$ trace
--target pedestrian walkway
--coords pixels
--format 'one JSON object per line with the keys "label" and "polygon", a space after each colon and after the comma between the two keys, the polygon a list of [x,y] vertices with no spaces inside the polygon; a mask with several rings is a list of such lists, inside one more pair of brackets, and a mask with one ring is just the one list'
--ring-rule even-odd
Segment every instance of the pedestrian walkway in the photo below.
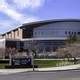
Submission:
{"label": "pedestrian walkway", "polygon": [[[71,65],[59,67],[55,67],[45,68],[35,68],[35,71],[60,71],[69,70],[80,69],[80,64],[75,64],[77,65]],[[12,74],[16,73],[25,72],[33,71],[33,69],[31,68],[25,69],[27,68],[23,69],[0,69],[0,74]]]}
{"label": "pedestrian walkway", "polygon": [[58,67],[45,68],[39,68],[38,71],[59,71],[66,70],[79,69],[80,68],[80,64],[75,64],[77,65],[70,65]]}

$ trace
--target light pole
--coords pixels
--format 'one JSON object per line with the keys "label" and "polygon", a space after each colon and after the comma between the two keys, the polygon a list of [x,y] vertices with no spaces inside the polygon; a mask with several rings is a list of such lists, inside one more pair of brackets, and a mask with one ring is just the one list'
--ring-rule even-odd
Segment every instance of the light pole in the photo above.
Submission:
{"label": "light pole", "polygon": [[12,56],[13,55],[9,54],[10,62],[9,60],[9,65],[12,65]]}
{"label": "light pole", "polygon": [[34,67],[34,49],[33,51],[34,47],[34,41],[32,39],[31,51],[32,52],[31,56],[32,54],[31,59],[32,59],[31,62],[32,60],[32,64],[33,72],[35,70]]}
{"label": "light pole", "polygon": [[33,71],[35,71],[35,62],[34,64],[36,52],[36,45],[34,40],[32,40],[32,63]]}
{"label": "light pole", "polygon": [[32,52],[32,62],[33,72],[35,70],[34,67],[34,52]]}

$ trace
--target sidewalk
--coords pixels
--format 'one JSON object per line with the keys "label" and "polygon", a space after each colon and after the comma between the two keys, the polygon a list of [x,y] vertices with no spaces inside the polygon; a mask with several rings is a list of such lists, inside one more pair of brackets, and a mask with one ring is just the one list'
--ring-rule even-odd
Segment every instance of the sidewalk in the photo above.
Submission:
{"label": "sidewalk", "polygon": [[[71,65],[59,67],[55,67],[47,68],[35,68],[35,71],[58,71],[71,70],[80,69],[80,64],[75,64],[77,65]],[[33,71],[33,69],[31,68],[27,69],[0,69],[0,74],[12,74],[16,73],[25,72]]]}
{"label": "sidewalk", "polygon": [[71,65],[58,67],[45,68],[39,68],[38,71],[58,71],[67,70],[80,69],[80,64],[75,64],[77,65]]}

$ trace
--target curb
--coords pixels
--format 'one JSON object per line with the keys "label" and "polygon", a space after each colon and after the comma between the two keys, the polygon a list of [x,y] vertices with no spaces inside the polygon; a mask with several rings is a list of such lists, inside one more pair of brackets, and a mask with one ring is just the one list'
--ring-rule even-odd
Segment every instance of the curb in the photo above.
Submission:
{"label": "curb", "polygon": [[32,71],[27,71],[30,72],[56,72],[67,71],[79,70],[80,70],[80,69],[68,69],[66,70],[54,70],[42,71],[36,71],[38,70]]}
{"label": "curb", "polygon": [[80,64],[76,64],[78,65],[74,65],[66,66],[58,67],[44,68],[35,68],[35,70],[33,71],[33,68],[25,69],[27,68],[23,69],[0,69],[0,74],[12,74],[19,73],[28,72],[54,72],[67,71],[80,70]]}

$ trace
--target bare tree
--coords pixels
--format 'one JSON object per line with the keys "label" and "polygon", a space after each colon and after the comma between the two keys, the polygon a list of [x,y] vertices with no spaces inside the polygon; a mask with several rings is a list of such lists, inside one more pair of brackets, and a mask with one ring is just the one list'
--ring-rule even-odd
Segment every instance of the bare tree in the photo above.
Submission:
{"label": "bare tree", "polygon": [[80,43],[72,43],[74,44],[70,44],[66,46],[64,47],[66,48],[59,48],[57,51],[58,58],[59,57],[67,58],[68,60],[72,58],[74,59],[74,62],[77,61],[77,58],[80,57]]}
{"label": "bare tree", "polygon": [[5,48],[0,48],[0,58],[3,59],[5,58]]}
{"label": "bare tree", "polygon": [[17,53],[17,49],[15,48],[8,47],[10,48],[6,48],[6,54],[7,58],[11,59],[10,60],[9,63],[11,66],[12,62],[12,58],[14,58]]}

